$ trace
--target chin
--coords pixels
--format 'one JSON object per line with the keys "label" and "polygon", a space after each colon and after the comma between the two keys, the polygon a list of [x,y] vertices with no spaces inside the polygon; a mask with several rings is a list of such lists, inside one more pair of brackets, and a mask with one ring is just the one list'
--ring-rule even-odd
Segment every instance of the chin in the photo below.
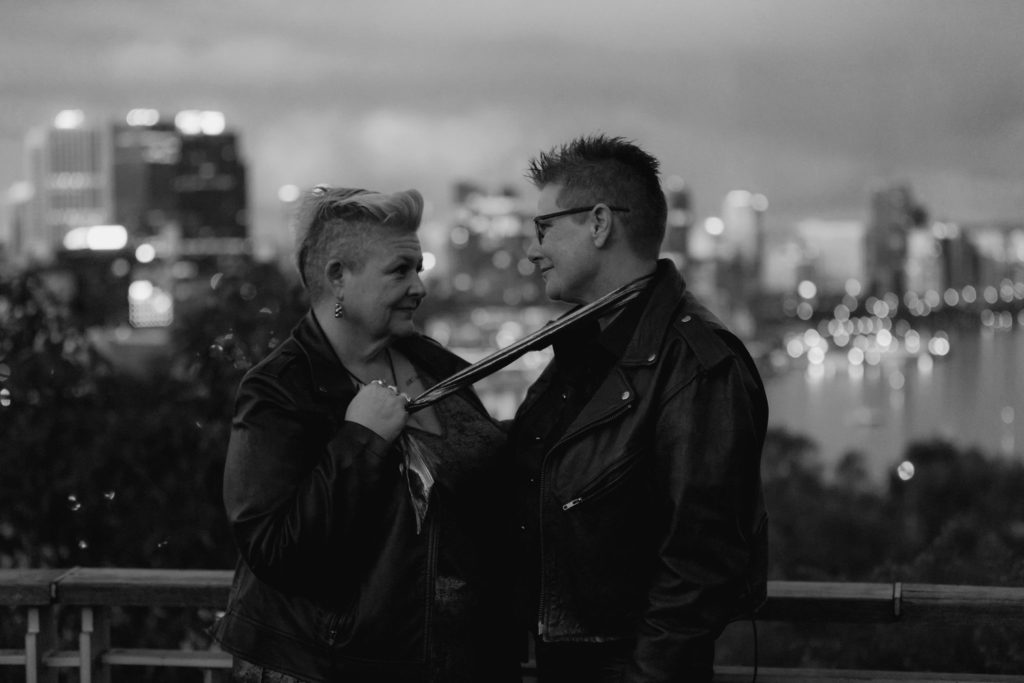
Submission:
{"label": "chin", "polygon": [[545,293],[548,298],[553,301],[561,301],[559,302],[567,301],[564,296],[564,292],[555,284],[550,281],[548,281],[545,286]]}

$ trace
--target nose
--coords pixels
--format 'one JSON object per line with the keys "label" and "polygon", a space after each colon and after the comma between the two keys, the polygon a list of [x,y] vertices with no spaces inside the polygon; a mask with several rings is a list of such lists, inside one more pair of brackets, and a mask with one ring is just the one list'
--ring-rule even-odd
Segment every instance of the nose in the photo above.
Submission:
{"label": "nose", "polygon": [[421,277],[419,273],[416,273],[410,286],[408,292],[409,295],[418,299],[423,299],[426,295],[426,290]]}
{"label": "nose", "polygon": [[536,265],[542,257],[540,245],[539,241],[535,238],[531,240],[526,253],[527,259]]}

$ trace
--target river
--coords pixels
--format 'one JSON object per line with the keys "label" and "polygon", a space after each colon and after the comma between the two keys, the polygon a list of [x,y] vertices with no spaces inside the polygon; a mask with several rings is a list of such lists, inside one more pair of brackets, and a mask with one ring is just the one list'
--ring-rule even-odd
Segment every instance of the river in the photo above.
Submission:
{"label": "river", "polygon": [[963,447],[975,447],[992,456],[1024,458],[1024,330],[1018,325],[1007,328],[982,327],[948,332],[949,354],[937,357],[895,353],[875,365],[852,366],[842,353],[830,353],[821,366],[797,365],[768,378],[766,385],[770,407],[770,424],[804,434],[816,441],[823,464],[832,468],[847,451],[860,451],[873,478],[880,480],[901,461],[909,442],[940,437]]}

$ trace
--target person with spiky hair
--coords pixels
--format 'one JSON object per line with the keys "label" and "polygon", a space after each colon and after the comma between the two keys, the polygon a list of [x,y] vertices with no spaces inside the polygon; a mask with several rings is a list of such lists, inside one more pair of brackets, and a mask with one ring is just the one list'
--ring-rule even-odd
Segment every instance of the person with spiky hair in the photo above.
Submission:
{"label": "person with spiky hair", "polygon": [[500,552],[503,544],[494,496],[505,435],[469,386],[428,408],[410,414],[408,399],[469,364],[418,332],[413,317],[426,292],[420,277],[423,257],[417,234],[424,202],[417,190],[383,194],[361,189],[319,187],[306,196],[299,217],[298,269],[310,299],[310,310],[288,338],[246,374],[238,390],[224,474],[224,503],[240,557],[226,611],[213,630],[216,639],[234,657],[233,682],[465,683],[518,681],[518,652],[512,638],[501,636],[513,624]]}
{"label": "person with spiky hair", "polygon": [[554,358],[528,391],[516,415],[510,436],[517,558],[516,588],[522,623],[535,634],[537,672],[540,683],[590,682],[668,683],[712,681],[715,641],[728,622],[753,612],[766,598],[767,520],[759,475],[768,408],[762,381],[745,345],[693,296],[673,262],[659,259],[667,212],[657,160],[634,143],[619,137],[585,136],[543,152],[531,161],[527,175],[539,191],[534,238],[526,253],[542,277],[548,298],[582,306],[631,283],[643,283],[643,293],[620,309],[586,325],[571,326],[554,339]]}

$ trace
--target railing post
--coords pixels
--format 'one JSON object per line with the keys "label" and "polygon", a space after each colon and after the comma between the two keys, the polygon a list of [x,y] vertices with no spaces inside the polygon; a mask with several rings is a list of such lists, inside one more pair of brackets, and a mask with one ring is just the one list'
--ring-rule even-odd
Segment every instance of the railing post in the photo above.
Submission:
{"label": "railing post", "polygon": [[57,643],[56,628],[56,609],[48,606],[32,606],[27,609],[27,627],[25,637],[25,677],[26,683],[56,683],[58,679],[56,670],[44,664],[45,654],[55,648]]}
{"label": "railing post", "polygon": [[110,648],[110,628],[108,612],[107,608],[81,607],[81,624],[79,638],[80,670],[80,683],[110,683],[110,668],[103,663],[102,654]]}

